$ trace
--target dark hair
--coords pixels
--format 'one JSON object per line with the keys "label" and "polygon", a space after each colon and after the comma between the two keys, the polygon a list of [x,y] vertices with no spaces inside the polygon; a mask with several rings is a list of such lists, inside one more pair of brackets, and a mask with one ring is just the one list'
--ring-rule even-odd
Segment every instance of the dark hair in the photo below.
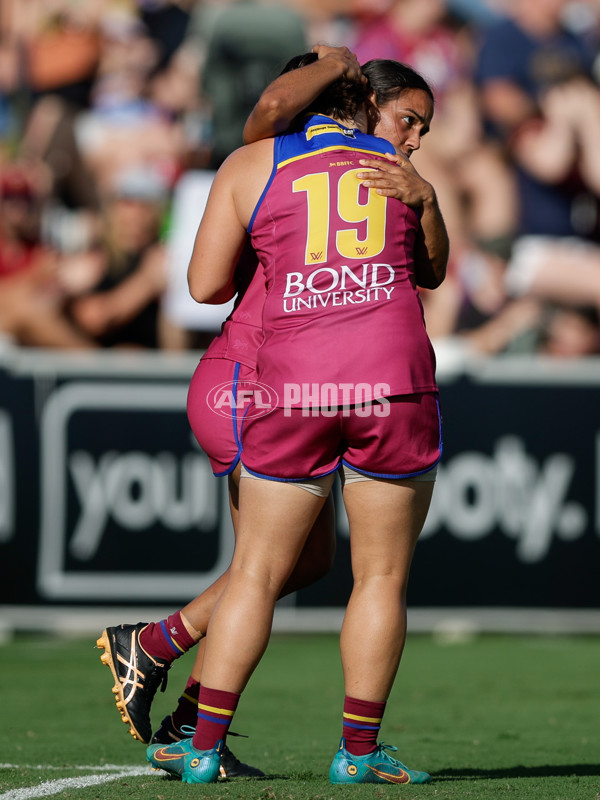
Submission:
{"label": "dark hair", "polygon": [[434,96],[432,88],[423,76],[407,65],[390,59],[373,59],[361,66],[362,73],[368,78],[371,89],[374,93],[376,106],[379,108],[394,100],[405,91],[413,89],[424,91],[434,104]]}
{"label": "dark hair", "polygon": [[[371,89],[362,82],[340,78],[329,86],[312,102],[307,110],[314,113],[335,117],[339,119],[353,119],[361,107],[367,102]],[[318,54],[310,52],[293,57],[282,70],[281,74],[306,66],[318,60]]]}

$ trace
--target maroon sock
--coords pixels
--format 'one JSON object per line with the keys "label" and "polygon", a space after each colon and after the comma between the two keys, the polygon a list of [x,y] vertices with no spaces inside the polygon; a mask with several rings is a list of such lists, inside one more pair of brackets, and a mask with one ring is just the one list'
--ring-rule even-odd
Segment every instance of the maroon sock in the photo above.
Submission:
{"label": "maroon sock", "polygon": [[385,708],[387,702],[373,702],[360,700],[346,696],[344,701],[343,722],[343,734],[346,748],[351,754],[359,756],[373,752],[376,748],[378,735]]}
{"label": "maroon sock", "polygon": [[200,687],[200,683],[190,676],[188,680],[184,691],[179,698],[177,707],[173,712],[171,716],[173,723],[180,732],[183,725],[187,725],[195,729],[197,721],[198,703],[198,698]]}
{"label": "maroon sock", "polygon": [[181,618],[180,611],[157,623],[149,623],[140,633],[139,640],[142,647],[150,656],[160,658],[171,662],[182,655],[195,645],[196,641],[188,632]]}
{"label": "maroon sock", "polygon": [[235,693],[219,690],[208,689],[201,685],[199,694],[196,732],[193,738],[193,746],[199,750],[208,750],[213,748],[219,740],[225,741],[228,729],[239,701],[240,695]]}

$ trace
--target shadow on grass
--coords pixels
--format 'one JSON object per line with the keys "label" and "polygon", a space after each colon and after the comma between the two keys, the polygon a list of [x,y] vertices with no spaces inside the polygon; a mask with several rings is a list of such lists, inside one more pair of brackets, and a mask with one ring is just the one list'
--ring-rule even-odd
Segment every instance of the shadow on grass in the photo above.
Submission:
{"label": "shadow on grass", "polygon": [[[443,781],[508,779],[554,777],[569,777],[600,776],[600,765],[592,764],[573,764],[571,765],[562,765],[529,767],[521,765],[498,769],[484,769],[462,768],[444,770],[439,772],[430,772],[435,783]],[[300,780],[308,780],[316,778],[313,773],[297,775],[288,775],[272,773],[263,776],[224,778],[219,778],[218,783],[225,784],[253,782]],[[166,781],[181,781],[181,777],[166,773],[161,777]]]}
{"label": "shadow on grass", "polygon": [[[280,774],[269,774],[261,776],[246,776],[248,777],[239,776],[228,778],[218,777],[220,778],[215,782],[219,784],[229,783],[262,782],[274,780],[292,780],[292,776]],[[165,772],[163,775],[159,776],[162,780],[166,781],[181,782],[181,777],[177,775],[171,774]]]}
{"label": "shadow on grass", "polygon": [[474,769],[470,768],[445,770],[438,773],[432,773],[432,777],[437,781],[447,780],[474,779],[536,778],[544,777],[593,776],[600,776],[600,764],[569,764],[567,765],[553,765],[529,767],[521,765],[499,769]]}

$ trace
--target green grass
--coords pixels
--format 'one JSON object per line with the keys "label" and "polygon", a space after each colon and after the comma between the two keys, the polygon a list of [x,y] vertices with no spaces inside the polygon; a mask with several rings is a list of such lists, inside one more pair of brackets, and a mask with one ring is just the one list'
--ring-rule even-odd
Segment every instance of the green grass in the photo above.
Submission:
{"label": "green grass", "polygon": [[[251,738],[230,740],[231,747],[241,759],[261,767],[269,776],[264,781],[235,780],[202,787],[186,785],[159,774],[132,776],[88,788],[66,784],[55,798],[118,800],[167,800],[202,796],[216,800],[312,800],[382,798],[393,795],[454,800],[597,800],[600,796],[600,749],[598,687],[600,656],[600,637],[482,636],[460,644],[444,644],[427,635],[409,636],[399,675],[385,715],[381,739],[399,747],[398,756],[411,767],[431,771],[435,782],[426,786],[330,786],[326,775],[340,736],[343,693],[336,636],[276,636],[243,697],[233,727]],[[93,636],[87,641],[21,634],[0,647],[0,800],[15,800],[36,795],[18,791],[44,782],[92,774],[81,766],[145,765],[145,747],[130,737],[113,704],[111,672],[101,664]],[[176,701],[193,661],[190,653],[173,666],[166,695],[157,695],[153,716],[155,726]]]}

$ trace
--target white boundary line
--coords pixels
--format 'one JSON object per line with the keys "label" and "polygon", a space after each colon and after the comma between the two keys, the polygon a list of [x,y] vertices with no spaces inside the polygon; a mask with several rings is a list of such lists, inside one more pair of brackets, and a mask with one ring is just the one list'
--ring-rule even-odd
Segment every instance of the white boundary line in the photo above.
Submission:
{"label": "white boundary line", "polygon": [[[0,769],[19,769],[65,771],[70,769],[77,770],[103,773],[104,772],[110,773],[119,772],[131,772],[131,774],[136,774],[138,770],[143,769],[138,765],[120,765],[114,764],[92,765],[65,765],[61,766],[45,764],[24,764],[0,763]],[[150,765],[146,765],[145,770],[151,769]]]}
{"label": "white boundary line", "polygon": [[149,766],[122,766],[116,765],[60,767],[45,765],[20,765],[1,763],[0,769],[35,769],[47,771],[61,769],[74,769],[106,774],[93,774],[80,777],[66,778],[43,782],[34,786],[17,788],[0,794],[0,800],[30,800],[34,798],[51,796],[69,789],[80,789],[95,786],[128,777],[137,776],[153,777],[153,773]]}

